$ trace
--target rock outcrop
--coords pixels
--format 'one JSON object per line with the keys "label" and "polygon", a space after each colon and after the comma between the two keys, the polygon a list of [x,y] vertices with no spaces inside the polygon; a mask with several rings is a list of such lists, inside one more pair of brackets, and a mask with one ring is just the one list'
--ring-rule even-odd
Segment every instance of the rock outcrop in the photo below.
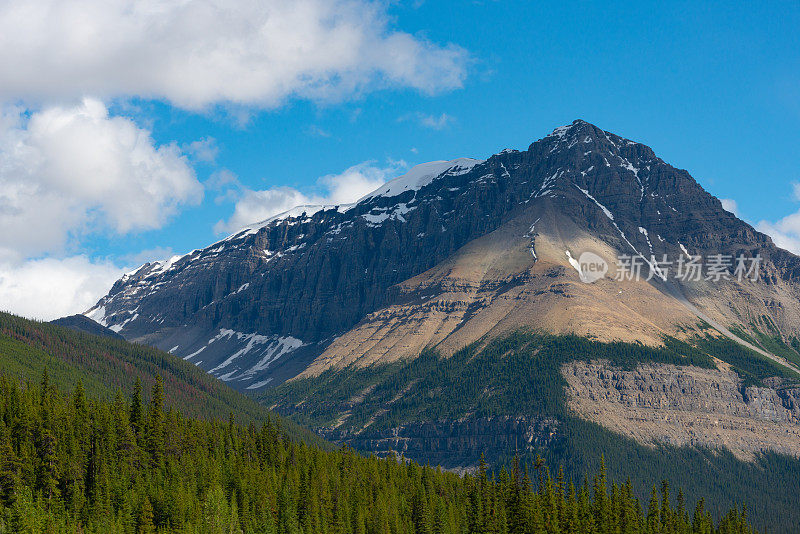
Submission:
{"label": "rock outcrop", "polygon": [[393,428],[381,430],[366,429],[357,433],[342,431],[334,429],[326,429],[321,432],[324,438],[340,443],[345,443],[359,450],[370,451],[379,456],[391,454],[403,455],[408,458],[421,459],[430,464],[457,470],[470,470],[477,465],[476,461],[482,453],[489,457],[514,453],[519,455],[547,446],[557,438],[558,422],[555,418],[514,416],[498,417],[466,418],[454,421],[436,421],[408,424]]}
{"label": "rock outcrop", "polygon": [[709,369],[658,364],[642,364],[631,370],[616,368],[605,362],[590,362],[576,361],[562,366],[562,373],[568,383],[569,405],[579,416],[647,444],[666,443],[673,445],[699,445],[709,447],[726,447],[742,459],[751,459],[756,452],[771,451],[800,457],[800,385],[779,378],[767,379],[764,387],[744,386],[736,373],[725,369]]}

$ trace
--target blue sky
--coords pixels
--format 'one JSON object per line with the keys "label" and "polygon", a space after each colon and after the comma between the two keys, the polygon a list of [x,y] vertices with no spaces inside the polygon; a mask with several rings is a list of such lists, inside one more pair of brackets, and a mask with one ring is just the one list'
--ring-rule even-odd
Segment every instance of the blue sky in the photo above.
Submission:
{"label": "blue sky", "polygon": [[[414,163],[465,156],[481,158],[507,147],[522,149],[554,128],[578,118],[652,146],[663,159],[688,171],[716,196],[736,199],[740,214],[752,221],[774,220],[797,209],[790,184],[799,179],[797,148],[800,137],[800,22],[798,3],[778,3],[720,9],[691,2],[658,7],[639,2],[551,7],[536,2],[486,2],[427,2],[416,8],[412,3],[395,5],[390,11],[403,31],[421,32],[436,43],[453,42],[467,49],[474,60],[463,88],[431,97],[412,90],[385,90],[336,105],[295,101],[276,111],[255,112],[247,125],[237,128],[234,121],[179,111],[159,104],[146,112],[158,142],[189,142],[206,136],[216,139],[219,151],[215,166],[198,166],[201,176],[221,167],[232,171],[251,188],[262,189],[282,185],[311,189],[319,177],[371,159],[382,165],[389,158]],[[96,245],[122,251],[163,245],[182,251],[208,244],[214,223],[229,213],[230,205],[215,205],[211,196],[199,208],[188,210],[166,229],[116,241]],[[401,118],[418,114],[453,117],[440,129],[425,127],[418,120]]]}
{"label": "blue sky", "polygon": [[[28,248],[0,242],[7,250],[6,270],[0,269],[0,300],[5,295],[9,308],[34,316],[38,308],[16,304],[31,262],[50,260],[53,268],[76,256],[103,267],[103,284],[118,270],[147,258],[207,246],[238,221],[233,214],[245,197],[278,188],[313,199],[331,197],[331,185],[350,167],[368,184],[390,178],[416,163],[464,156],[482,158],[508,147],[522,149],[559,126],[579,117],[610,131],[650,145],[667,162],[687,170],[715,196],[735,200],[739,216],[773,234],[786,248],[800,244],[800,216],[791,218],[800,208],[794,185],[800,178],[797,162],[800,122],[800,7],[796,2],[734,3],[544,3],[520,1],[400,2],[385,4],[363,3],[375,12],[375,20],[354,14],[345,22],[377,26],[374,50],[356,50],[352,63],[341,68],[333,54],[328,60],[339,84],[293,82],[282,92],[263,80],[235,74],[260,69],[268,72],[283,56],[242,60],[242,70],[196,77],[191,84],[209,91],[177,90],[170,70],[143,77],[118,60],[113,68],[88,62],[75,50],[75,64],[92,75],[67,79],[62,95],[45,76],[2,80],[15,86],[0,94],[0,103],[17,106],[23,136],[34,130],[25,120],[54,106],[65,111],[85,97],[97,98],[108,110],[101,122],[118,118],[150,135],[152,148],[172,147],[195,178],[172,177],[183,193],[158,197],[164,215],[151,224],[140,220],[109,221],[109,198],[84,200],[81,218],[51,245]],[[416,66],[395,65],[389,35],[402,35]],[[80,297],[68,295],[59,311],[82,306],[101,286],[84,284]],[[344,9],[339,1],[308,0],[308,10]],[[47,51],[32,48],[25,61],[48,63]],[[366,80],[358,61],[388,75]],[[109,12],[97,23],[113,27],[119,12]],[[253,89],[245,94],[232,93],[219,83]],[[288,32],[298,23],[284,12]],[[356,0],[345,7],[357,10],[362,2]],[[206,39],[188,32],[186,40]],[[297,72],[307,76],[307,62]]]}

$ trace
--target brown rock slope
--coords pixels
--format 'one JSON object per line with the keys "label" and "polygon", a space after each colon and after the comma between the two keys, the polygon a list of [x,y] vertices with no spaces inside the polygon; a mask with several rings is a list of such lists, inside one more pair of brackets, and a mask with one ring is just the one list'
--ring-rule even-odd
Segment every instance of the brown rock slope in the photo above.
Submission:
{"label": "brown rock slope", "polygon": [[351,364],[362,366],[416,357],[424,348],[435,348],[447,355],[479,339],[488,340],[517,329],[527,328],[555,333],[574,333],[605,341],[617,340],[659,345],[664,335],[682,335],[681,329],[693,329],[700,319],[685,306],[647,281],[616,281],[609,277],[590,283],[582,282],[577,271],[569,262],[568,253],[577,258],[582,251],[590,250],[604,258],[613,269],[617,252],[583,230],[570,219],[562,216],[550,205],[518,217],[497,230],[468,244],[446,261],[400,285],[400,302],[373,313],[352,330],[337,339],[301,376],[313,376],[330,367],[341,368]]}
{"label": "brown rock slope", "polygon": [[685,445],[728,448],[740,459],[751,460],[756,452],[771,451],[800,457],[800,388],[795,385],[784,386],[781,380],[771,379],[765,387],[752,386],[743,388],[737,374],[731,370],[649,364],[641,365],[633,370],[624,370],[611,366],[606,362],[572,362],[563,366],[562,373],[568,383],[569,406],[580,416],[591,421],[599,421],[608,428],[646,444],[665,443],[678,446]]}
{"label": "brown rock slope", "polygon": [[[800,320],[796,286],[779,278],[772,283],[732,280],[679,282],[667,275],[666,283],[655,277],[648,281],[646,264],[640,280],[616,280],[618,259],[624,252],[586,231],[579,223],[563,214],[555,202],[546,199],[489,234],[468,243],[443,263],[397,286],[400,296],[395,303],[370,314],[354,328],[336,339],[300,376],[314,376],[329,368],[339,369],[350,365],[365,366],[416,357],[423,349],[434,348],[446,356],[478,340],[485,342],[519,328],[556,333],[572,333],[603,341],[640,342],[649,345],[660,345],[665,335],[683,338],[697,332],[700,321],[707,321],[723,334],[798,372],[797,366],[734,335],[727,327],[746,324],[765,313],[794,331]],[[610,271],[594,283],[585,283],[571,261],[587,250],[604,259]]]}

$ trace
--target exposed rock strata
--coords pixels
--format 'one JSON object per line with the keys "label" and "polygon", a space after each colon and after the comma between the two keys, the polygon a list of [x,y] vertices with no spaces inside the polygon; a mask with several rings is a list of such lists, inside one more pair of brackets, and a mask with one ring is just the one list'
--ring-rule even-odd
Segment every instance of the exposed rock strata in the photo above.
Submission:
{"label": "exposed rock strata", "polygon": [[605,362],[590,362],[576,361],[563,365],[562,373],[568,383],[569,406],[580,416],[646,444],[696,445],[727,448],[740,458],[751,459],[756,452],[771,451],[800,457],[800,387],[777,379],[766,380],[770,387],[743,387],[737,374],[729,370],[654,364],[642,364],[631,370],[616,368]]}
{"label": "exposed rock strata", "polygon": [[492,458],[500,454],[508,455],[533,451],[538,447],[546,447],[557,437],[558,421],[552,418],[507,417],[467,418],[455,421],[437,421],[406,424],[396,428],[381,430],[368,429],[355,433],[332,429],[322,430],[322,435],[327,439],[346,444],[360,450],[370,451],[381,456],[393,453],[435,465],[441,465],[448,468],[470,468],[482,454]]}

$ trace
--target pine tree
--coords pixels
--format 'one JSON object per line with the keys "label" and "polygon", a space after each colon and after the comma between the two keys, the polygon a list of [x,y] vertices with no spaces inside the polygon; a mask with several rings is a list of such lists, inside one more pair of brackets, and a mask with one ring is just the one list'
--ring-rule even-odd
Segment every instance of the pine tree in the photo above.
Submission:
{"label": "pine tree", "polygon": [[432,523],[428,508],[428,504],[424,493],[424,487],[420,486],[413,497],[412,506],[412,520],[414,528],[414,532],[418,534],[432,534]]}
{"label": "pine tree", "polygon": [[673,520],[673,514],[671,509],[668,483],[665,479],[662,483],[661,498],[662,496],[661,509],[661,517],[662,531],[669,532],[672,530]]}
{"label": "pine tree", "polygon": [[147,424],[145,430],[145,442],[147,450],[150,455],[153,462],[158,463],[163,459],[164,449],[164,404],[163,381],[159,374],[153,386],[152,392],[147,414]]}
{"label": "pine tree", "polygon": [[607,479],[605,462],[603,454],[601,457],[600,473],[594,477],[594,486],[593,490],[595,514],[595,522],[599,527],[601,532],[606,532],[610,522],[611,515],[610,504],[607,492]]}
{"label": "pine tree", "polygon": [[129,416],[130,424],[137,438],[141,435],[143,423],[142,389],[141,380],[137,377],[134,388],[134,392],[130,407],[130,414]]}
{"label": "pine tree", "polygon": [[692,530],[693,534],[710,534],[713,529],[710,516],[705,509],[705,501],[703,497],[697,503],[693,517],[692,526]]}
{"label": "pine tree", "polygon": [[153,522],[153,510],[152,505],[148,497],[145,497],[141,507],[141,509],[137,523],[137,534],[154,534],[155,530]]}
{"label": "pine tree", "polygon": [[647,522],[648,532],[652,534],[661,533],[661,527],[660,510],[657,491],[655,485],[653,485],[647,516]]}
{"label": "pine tree", "polygon": [[0,428],[0,505],[7,507],[12,506],[15,500],[15,493],[19,482],[19,461],[12,447],[10,439],[10,432],[3,424]]}

